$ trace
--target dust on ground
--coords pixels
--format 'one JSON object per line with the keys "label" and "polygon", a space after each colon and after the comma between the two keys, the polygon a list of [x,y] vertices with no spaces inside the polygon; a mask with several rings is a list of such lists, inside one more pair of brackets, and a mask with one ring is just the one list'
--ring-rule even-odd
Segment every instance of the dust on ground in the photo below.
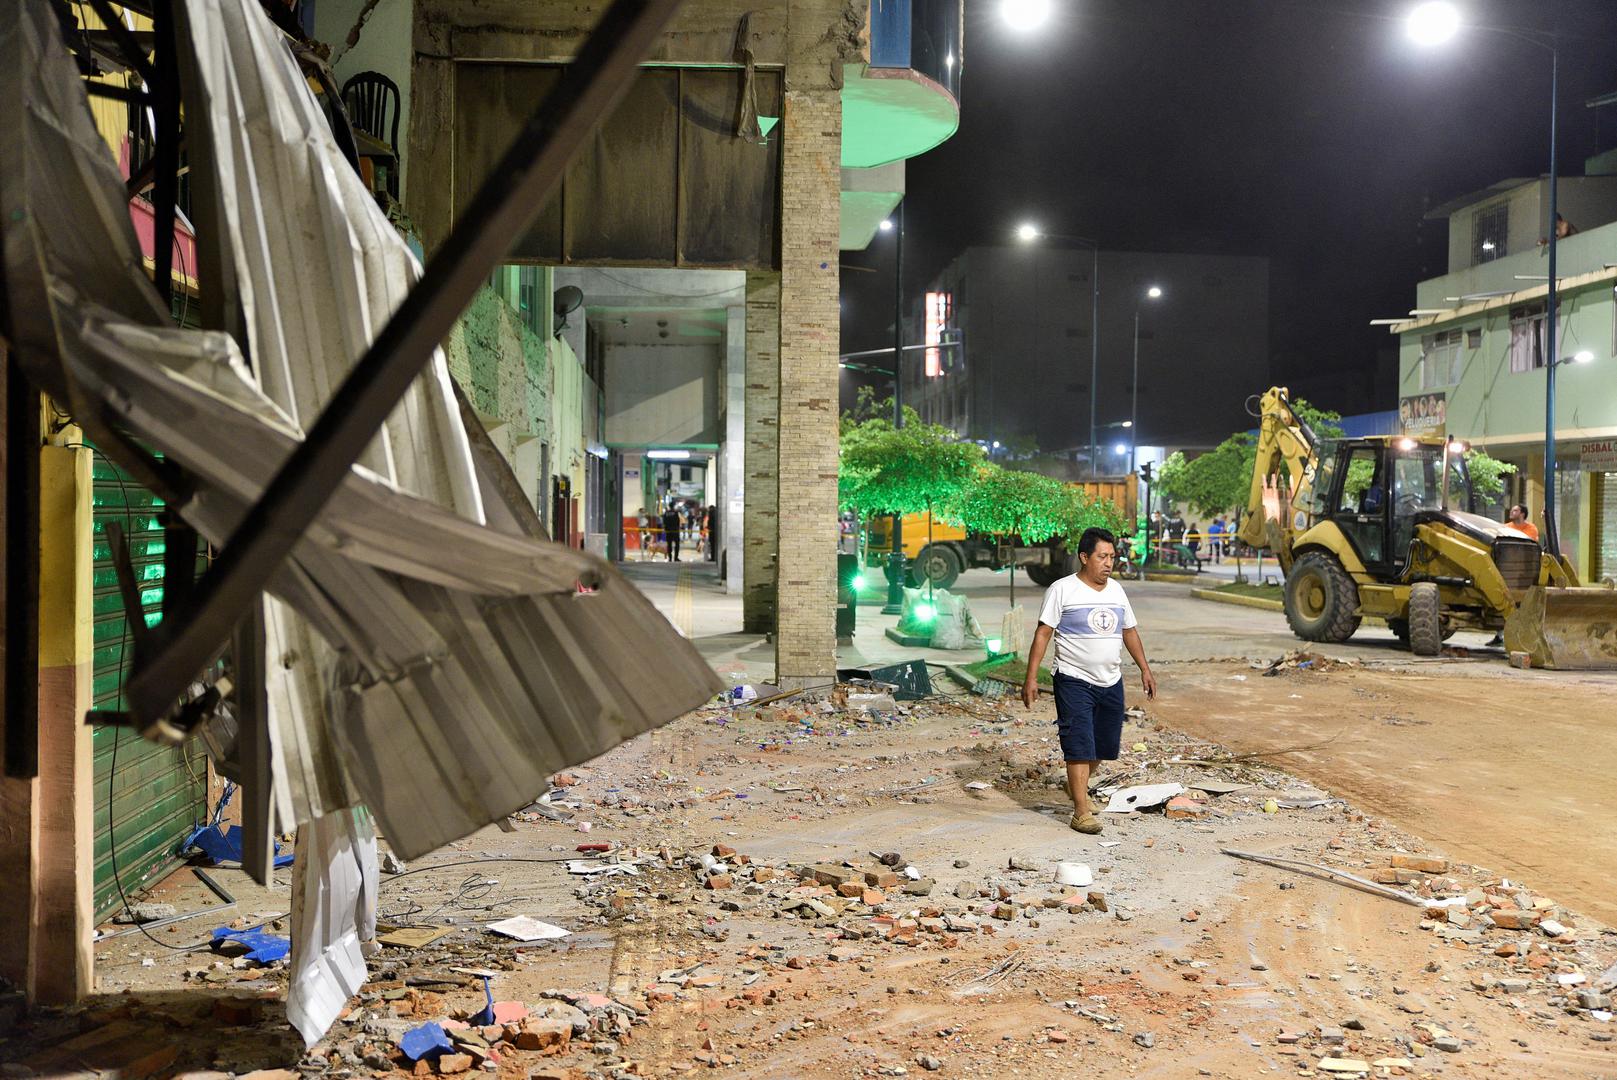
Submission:
{"label": "dust on ground", "polygon": [[[831,701],[708,707],[569,773],[507,833],[491,828],[381,879],[383,923],[444,928],[447,935],[420,947],[387,947],[372,963],[372,979],[323,1041],[306,1054],[283,1024],[284,969],[157,947],[137,933],[99,946],[100,995],[82,1009],[38,1012],[1,1054],[16,1075],[121,1069],[123,1076],[287,1068],[287,1077],[472,1071],[508,1077],[675,1076],[716,1071],[747,1077],[1134,1075],[1610,1076],[1617,1073],[1607,987],[1617,936],[1515,865],[1471,866],[1463,833],[1394,804],[1404,825],[1449,835],[1442,851],[1358,804],[1390,791],[1335,764],[1363,731],[1369,756],[1395,738],[1405,752],[1455,737],[1452,699],[1409,673],[1289,667],[1270,677],[1245,664],[1160,665],[1163,698],[1129,720],[1123,756],[1100,785],[1176,782],[1188,790],[1165,809],[1110,816],[1100,837],[1071,832],[1048,699],[1030,714],[1010,702],[958,694],[864,711]],[[1413,904],[1223,855],[1227,847],[1325,865],[1412,896]],[[430,1020],[447,1021],[453,1051],[414,1065],[397,1049],[401,1034]],[[486,922],[528,914],[572,931],[559,941],[520,943],[486,931]],[[241,873],[222,870],[245,922],[285,910],[286,891],[249,889]],[[528,1015],[506,1024],[465,1024],[484,1003],[481,972],[490,972],[493,997]],[[152,897],[186,910],[216,902],[182,872]],[[210,919],[153,931],[176,946],[204,938]],[[1057,865],[1083,863],[1092,882],[1060,886]],[[1181,733],[1219,729],[1222,745]],[[1384,761],[1379,783],[1410,765]]]}

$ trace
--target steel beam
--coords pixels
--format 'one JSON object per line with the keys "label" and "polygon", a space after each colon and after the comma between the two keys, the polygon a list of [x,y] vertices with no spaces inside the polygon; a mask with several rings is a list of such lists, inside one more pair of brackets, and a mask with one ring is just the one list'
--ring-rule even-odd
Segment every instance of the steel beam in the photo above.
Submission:
{"label": "steel beam", "polygon": [[143,728],[165,715],[254,602],[375,435],[500,259],[559,187],[571,159],[630,86],[638,69],[679,5],[679,0],[615,0],[549,97],[542,102],[482,186],[416,286],[336,392],[307,435],[245,517],[202,580],[187,616],[162,622],[148,660],[128,681],[128,699],[132,715]]}

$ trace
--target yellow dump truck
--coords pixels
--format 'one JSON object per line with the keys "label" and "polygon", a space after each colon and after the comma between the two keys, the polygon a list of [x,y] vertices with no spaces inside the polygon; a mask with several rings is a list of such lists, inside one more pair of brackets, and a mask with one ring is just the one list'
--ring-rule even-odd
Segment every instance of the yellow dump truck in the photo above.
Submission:
{"label": "yellow dump truck", "polygon": [[[924,513],[904,515],[902,524],[903,552],[908,560],[910,584],[918,585],[929,581],[936,588],[949,588],[965,568],[986,567],[997,571],[1011,565],[1022,568],[1036,585],[1047,586],[1072,570],[1070,556],[1059,539],[1039,544],[1023,544],[1018,538],[966,532],[962,527],[934,519]],[[1134,521],[1138,508],[1134,475],[1075,483],[1091,497],[1108,500],[1123,510],[1125,520]],[[886,568],[892,549],[892,516],[882,515],[871,518],[866,529],[866,561],[869,566]]]}

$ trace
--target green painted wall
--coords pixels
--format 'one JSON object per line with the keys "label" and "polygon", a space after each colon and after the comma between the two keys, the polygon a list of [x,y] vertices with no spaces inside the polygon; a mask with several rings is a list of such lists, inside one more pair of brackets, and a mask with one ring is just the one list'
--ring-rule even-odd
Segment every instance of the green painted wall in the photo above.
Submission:
{"label": "green painted wall", "polygon": [[477,411],[485,418],[511,424],[525,434],[546,439],[550,426],[548,355],[543,342],[523,321],[507,302],[488,287],[480,290],[444,346],[451,373],[466,391]]}

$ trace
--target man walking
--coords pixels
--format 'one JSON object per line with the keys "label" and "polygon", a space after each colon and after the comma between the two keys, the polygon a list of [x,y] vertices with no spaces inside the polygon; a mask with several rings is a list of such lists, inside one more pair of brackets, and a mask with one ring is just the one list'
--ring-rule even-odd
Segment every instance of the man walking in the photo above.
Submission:
{"label": "man walking", "polygon": [[1079,570],[1047,588],[1030,652],[1021,698],[1030,711],[1038,695],[1037,672],[1053,635],[1056,645],[1053,679],[1059,737],[1074,811],[1069,827],[1084,834],[1100,834],[1102,821],[1090,811],[1087,782],[1100,760],[1115,760],[1119,757],[1125,707],[1120,655],[1125,646],[1140,672],[1146,697],[1154,698],[1156,687],[1136,626],[1133,610],[1120,584],[1110,578],[1116,556],[1116,539],[1110,531],[1093,527],[1084,532],[1078,544]]}

